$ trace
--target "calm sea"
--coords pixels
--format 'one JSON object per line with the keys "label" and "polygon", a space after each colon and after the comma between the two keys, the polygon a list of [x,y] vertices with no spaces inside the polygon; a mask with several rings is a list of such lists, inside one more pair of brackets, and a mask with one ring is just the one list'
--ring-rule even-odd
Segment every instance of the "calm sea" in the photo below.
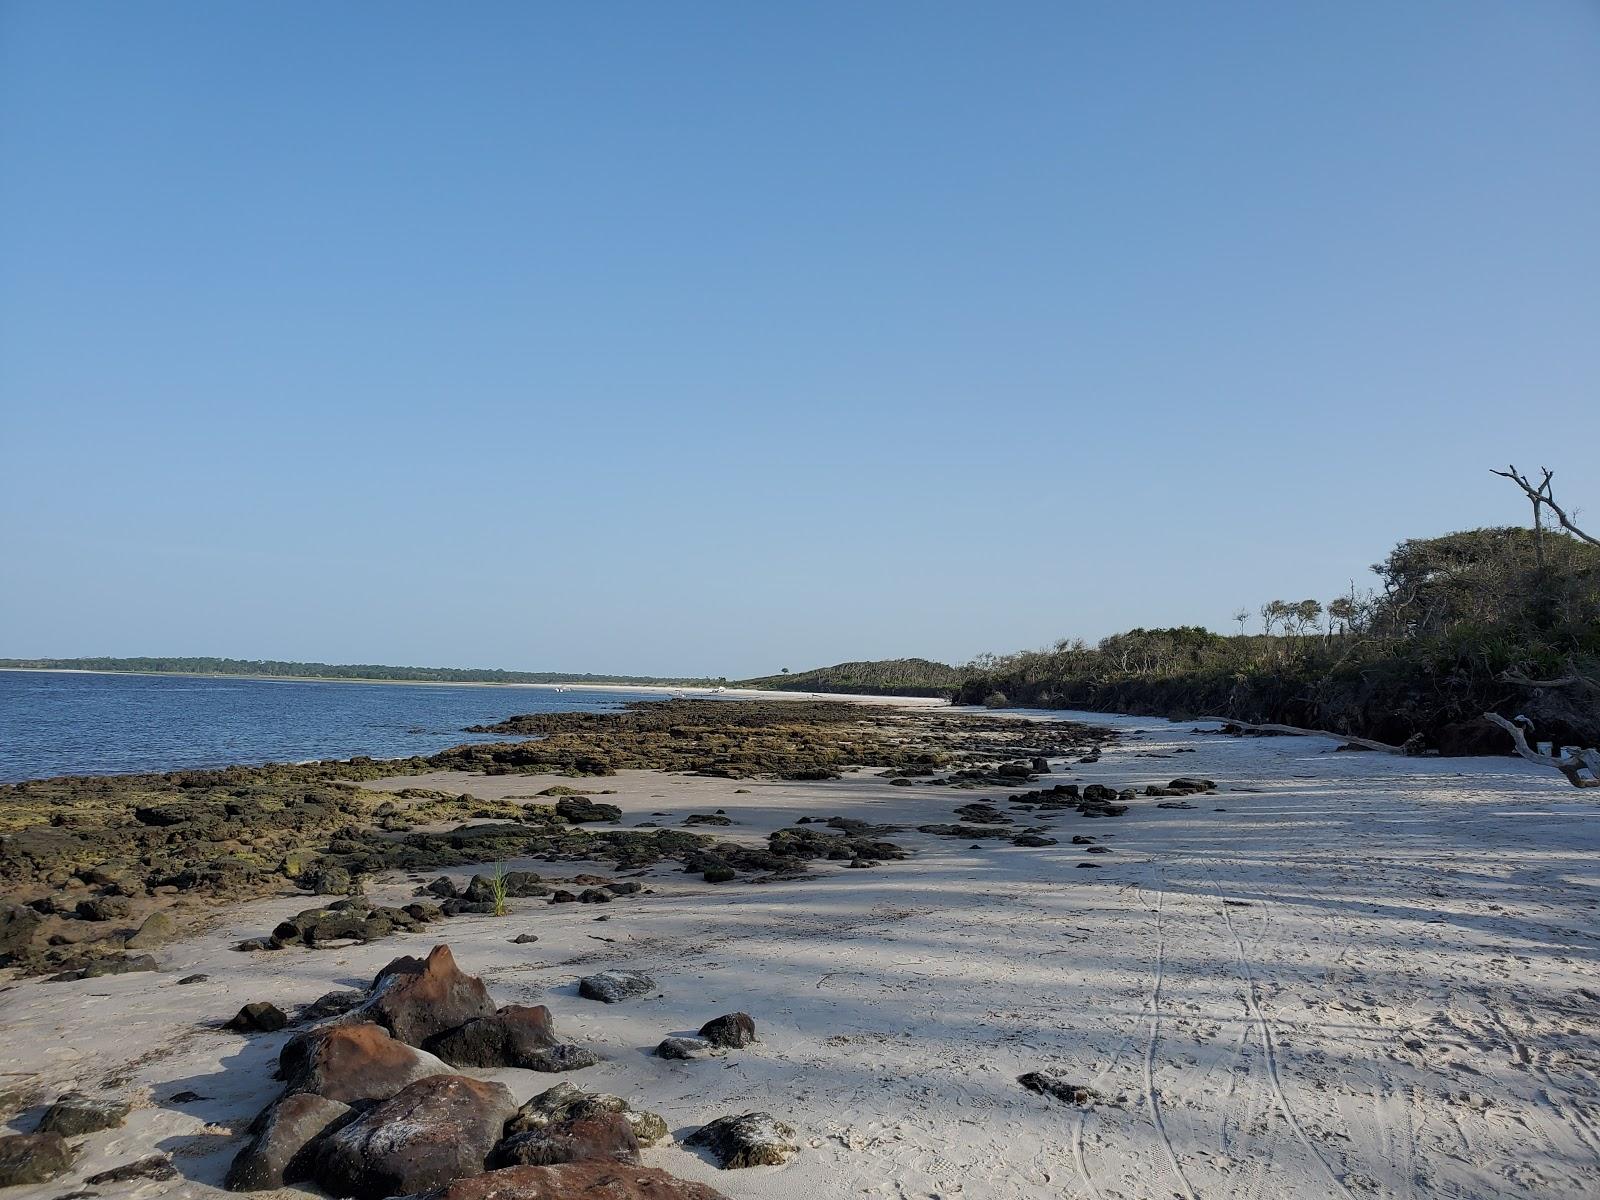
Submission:
{"label": "calm sea", "polygon": [[391,758],[433,753],[460,743],[498,739],[462,733],[463,726],[494,722],[519,713],[613,709],[632,699],[660,698],[658,693],[435,685],[343,683],[233,678],[0,671],[0,782],[65,775],[164,771],[185,768],[369,756]]}

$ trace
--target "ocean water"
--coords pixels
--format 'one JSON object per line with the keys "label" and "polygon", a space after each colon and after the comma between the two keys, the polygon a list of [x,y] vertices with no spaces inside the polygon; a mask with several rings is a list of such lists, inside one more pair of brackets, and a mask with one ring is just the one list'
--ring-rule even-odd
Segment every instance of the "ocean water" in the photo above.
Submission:
{"label": "ocean water", "polygon": [[465,726],[495,722],[520,713],[614,709],[632,699],[661,698],[659,693],[532,688],[297,681],[237,678],[0,671],[0,782],[78,774],[108,774],[351,757],[393,758],[432,753],[465,742],[506,740],[461,732]]}

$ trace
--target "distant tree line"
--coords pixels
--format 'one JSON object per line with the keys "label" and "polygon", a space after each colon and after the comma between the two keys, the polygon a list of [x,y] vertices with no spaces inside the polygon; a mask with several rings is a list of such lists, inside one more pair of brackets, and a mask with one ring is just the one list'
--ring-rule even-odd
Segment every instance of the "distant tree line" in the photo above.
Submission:
{"label": "distant tree line", "polygon": [[778,674],[740,681],[738,686],[771,690],[846,694],[945,697],[953,695],[966,679],[967,671],[946,664],[919,658],[850,662],[794,674],[784,667]]}
{"label": "distant tree line", "polygon": [[707,685],[725,682],[721,680],[597,674],[424,667],[401,667],[367,664],[340,664],[203,657],[91,657],[62,659],[0,659],[0,668],[71,670],[166,674],[185,674],[394,681],[473,683],[594,683],[650,685]]}

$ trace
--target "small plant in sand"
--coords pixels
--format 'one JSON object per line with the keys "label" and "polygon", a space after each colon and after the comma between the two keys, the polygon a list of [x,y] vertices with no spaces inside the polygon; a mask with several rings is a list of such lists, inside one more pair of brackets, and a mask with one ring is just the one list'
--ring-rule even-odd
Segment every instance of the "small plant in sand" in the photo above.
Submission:
{"label": "small plant in sand", "polygon": [[497,863],[488,880],[489,893],[494,915],[501,918],[509,912],[508,898],[508,888],[504,864]]}

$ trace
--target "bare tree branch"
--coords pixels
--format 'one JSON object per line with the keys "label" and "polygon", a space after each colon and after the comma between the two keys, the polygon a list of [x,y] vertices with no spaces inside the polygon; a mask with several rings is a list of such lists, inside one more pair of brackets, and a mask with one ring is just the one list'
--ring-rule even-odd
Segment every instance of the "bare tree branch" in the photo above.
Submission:
{"label": "bare tree branch", "polygon": [[1493,712],[1485,712],[1484,719],[1506,730],[1512,739],[1517,753],[1528,761],[1560,771],[1577,788],[1600,787],[1600,750],[1575,750],[1563,758],[1541,754],[1530,747],[1520,725]]}
{"label": "bare tree branch", "polygon": [[1568,515],[1554,499],[1552,486],[1553,472],[1547,468],[1542,468],[1542,481],[1536,486],[1511,463],[1507,471],[1491,470],[1492,474],[1509,479],[1522,489],[1534,506],[1536,531],[1541,528],[1539,520],[1541,507],[1548,507],[1555,516],[1559,524],[1570,533],[1591,545],[1600,546],[1600,539],[1592,536],[1576,525]]}

